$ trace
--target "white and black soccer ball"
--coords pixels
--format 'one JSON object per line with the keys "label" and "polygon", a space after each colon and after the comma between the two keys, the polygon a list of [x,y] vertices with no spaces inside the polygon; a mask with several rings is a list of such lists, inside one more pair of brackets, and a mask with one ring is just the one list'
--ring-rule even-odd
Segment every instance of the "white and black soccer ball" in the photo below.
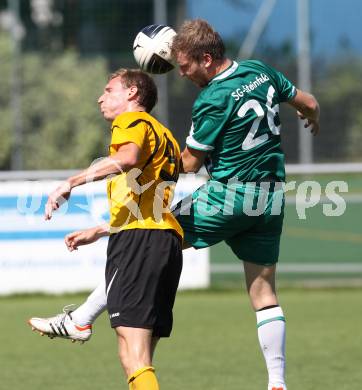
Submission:
{"label": "white and black soccer ball", "polygon": [[133,51],[135,59],[141,69],[149,73],[158,74],[166,73],[174,68],[171,57],[171,49],[172,41],[176,33],[171,27],[164,25],[159,25],[155,24],[144,27],[137,35],[133,44]]}

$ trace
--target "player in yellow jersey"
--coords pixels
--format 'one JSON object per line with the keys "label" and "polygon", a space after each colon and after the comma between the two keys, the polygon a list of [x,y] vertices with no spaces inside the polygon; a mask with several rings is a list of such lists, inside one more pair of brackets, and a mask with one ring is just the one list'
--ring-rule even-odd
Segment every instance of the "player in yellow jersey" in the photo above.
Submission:
{"label": "player in yellow jersey", "polygon": [[[180,149],[171,132],[149,114],[157,100],[157,89],[152,79],[145,73],[138,70],[121,69],[111,76],[98,103],[104,118],[112,123],[112,134],[108,157],[98,162],[76,175],[69,178],[50,195],[46,205],[45,218],[50,219],[54,210],[58,209],[62,201],[69,198],[72,189],[77,186],[112,175],[108,182],[108,197],[110,205],[110,224],[99,226],[95,238],[110,235],[108,245],[106,271],[107,305],[111,324],[117,335],[121,363],[127,376],[130,389],[145,390],[154,390],[159,388],[152,364],[152,356],[159,337],[169,337],[172,327],[172,311],[182,266],[182,230],[169,208],[180,168]],[[57,336],[67,337],[65,320],[70,316],[63,316],[61,320],[52,324]]]}
{"label": "player in yellow jersey", "polygon": [[126,112],[115,119],[112,124],[112,137],[109,149],[111,158],[118,153],[119,146],[131,142],[139,149],[139,158],[132,171],[127,175],[118,175],[108,180],[107,190],[111,213],[110,220],[111,232],[117,232],[121,230],[138,229],[172,229],[182,238],[183,231],[173,215],[169,212],[163,212],[169,206],[173,189],[178,177],[180,166],[180,152],[178,144],[169,130],[163,126],[147,112]]}
{"label": "player in yellow jersey", "polygon": [[180,161],[180,152],[179,147],[171,132],[146,112],[127,112],[117,117],[112,124],[112,137],[109,149],[111,157],[118,153],[119,145],[131,142],[138,147],[140,152],[138,161],[130,174],[116,176],[109,180],[107,189],[111,212],[110,225],[113,232],[121,230],[136,229],[173,229],[181,237],[183,233],[181,228],[173,215],[169,212],[163,213],[164,208],[169,206],[173,189],[178,177]]}

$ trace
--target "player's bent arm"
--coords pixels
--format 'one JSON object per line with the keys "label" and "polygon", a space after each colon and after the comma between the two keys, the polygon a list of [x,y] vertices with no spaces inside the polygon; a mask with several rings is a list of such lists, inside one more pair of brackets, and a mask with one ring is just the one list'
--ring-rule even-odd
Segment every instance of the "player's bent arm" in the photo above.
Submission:
{"label": "player's bent arm", "polygon": [[109,236],[110,234],[110,225],[107,223],[103,223],[105,224],[98,225],[94,227],[89,229],[93,231],[96,238],[97,239],[101,238],[102,237]]}
{"label": "player's bent arm", "polygon": [[296,95],[288,103],[296,109],[297,109],[299,115],[301,119],[306,119],[306,123],[305,127],[312,126],[312,133],[317,134],[319,130],[319,122],[320,110],[318,102],[314,96],[301,90],[297,89]]}
{"label": "player's bent arm", "polygon": [[299,111],[307,118],[313,119],[315,120],[319,119],[319,105],[317,101],[313,95],[305,92],[301,90],[297,89],[296,94],[288,103]]}
{"label": "player's bent arm", "polygon": [[100,238],[105,236],[109,236],[110,230],[109,224],[103,224],[95,227],[79,231],[73,232],[69,234],[65,237],[65,243],[69,251],[77,250],[79,246],[86,245],[92,243],[96,241]]}
{"label": "player's bent arm", "polygon": [[206,152],[195,149],[189,148],[187,145],[181,154],[182,166],[182,172],[187,173],[188,173],[192,172],[197,173],[203,165],[207,154]]}
{"label": "player's bent arm", "polygon": [[100,180],[112,174],[117,174],[122,172],[126,172],[133,168],[138,162],[140,154],[140,148],[134,143],[130,142],[121,145],[116,153],[111,156],[100,161],[92,165],[78,174],[71,177],[65,181],[54,191],[49,195],[47,203],[45,207],[45,219],[50,220],[52,216],[52,212],[58,209],[63,202],[68,199],[73,188],[89,182]]}
{"label": "player's bent arm", "polygon": [[136,166],[139,160],[140,152],[140,148],[135,143],[129,142],[121,145],[115,154],[100,161],[92,165],[88,168],[76,175],[71,177],[67,180],[71,189],[84,184],[88,182],[100,180],[112,174],[116,174],[129,171],[131,169]]}

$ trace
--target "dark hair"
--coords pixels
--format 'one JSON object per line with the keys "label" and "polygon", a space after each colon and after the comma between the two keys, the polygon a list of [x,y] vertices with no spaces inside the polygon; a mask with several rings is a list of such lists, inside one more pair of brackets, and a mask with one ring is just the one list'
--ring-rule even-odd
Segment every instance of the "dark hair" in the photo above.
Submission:
{"label": "dark hair", "polygon": [[122,68],[111,74],[109,78],[110,80],[117,77],[120,77],[122,85],[126,88],[130,88],[132,86],[136,86],[138,90],[137,94],[138,98],[138,102],[141,106],[145,108],[146,112],[151,112],[157,102],[158,93],[157,88],[154,81],[151,76],[144,72],[140,70],[136,69],[128,69]]}
{"label": "dark hair", "polygon": [[172,56],[175,58],[180,51],[185,54],[190,58],[199,62],[200,62],[204,54],[207,53],[215,60],[223,59],[225,54],[225,46],[220,36],[205,20],[199,19],[186,21],[182,24],[176,36],[174,37],[171,50]]}

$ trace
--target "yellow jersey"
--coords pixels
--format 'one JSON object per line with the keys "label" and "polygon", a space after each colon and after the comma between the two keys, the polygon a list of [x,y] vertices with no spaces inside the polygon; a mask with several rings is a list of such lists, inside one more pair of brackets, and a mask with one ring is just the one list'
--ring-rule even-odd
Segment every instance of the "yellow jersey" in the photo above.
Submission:
{"label": "yellow jersey", "polygon": [[170,210],[175,185],[179,175],[181,158],[179,145],[170,131],[148,113],[144,112],[128,112],[120,115],[113,121],[111,130],[112,134],[109,150],[110,157],[116,153],[121,145],[132,142],[136,144],[141,151],[137,165],[128,172],[117,174],[108,180],[107,190],[110,207],[110,218],[111,234],[122,230],[133,229],[172,229],[183,239],[183,230]]}

